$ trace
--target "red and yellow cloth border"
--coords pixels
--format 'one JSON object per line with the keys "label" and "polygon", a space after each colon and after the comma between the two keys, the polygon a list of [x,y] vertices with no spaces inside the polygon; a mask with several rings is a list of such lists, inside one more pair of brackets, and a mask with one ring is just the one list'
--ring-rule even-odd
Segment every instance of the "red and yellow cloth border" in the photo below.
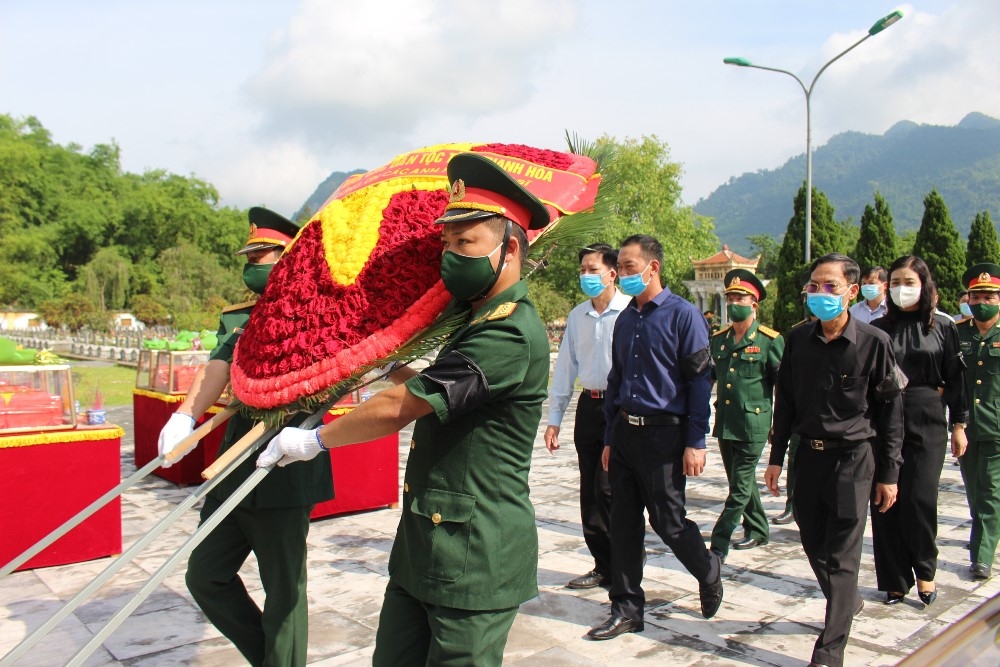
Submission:
{"label": "red and yellow cloth border", "polygon": [[0,436],[0,449],[60,443],[93,441],[94,442],[120,438],[125,434],[124,430],[116,425],[104,428],[80,428],[57,431],[51,431],[22,435]]}

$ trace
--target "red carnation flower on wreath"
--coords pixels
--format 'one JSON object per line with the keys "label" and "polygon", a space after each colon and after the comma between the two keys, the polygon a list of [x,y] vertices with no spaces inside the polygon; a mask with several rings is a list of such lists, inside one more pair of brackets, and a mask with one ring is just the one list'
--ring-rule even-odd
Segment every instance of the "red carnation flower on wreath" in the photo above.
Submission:
{"label": "red carnation flower on wreath", "polygon": [[585,156],[514,144],[443,144],[424,148],[401,155],[382,167],[346,180],[286,249],[274,269],[237,346],[230,372],[235,397],[255,411],[285,411],[327,400],[335,386],[376,365],[432,325],[452,299],[440,280],[440,229],[434,225],[449,199],[446,169],[450,156],[470,150],[487,154],[547,205],[554,218],[592,208],[600,178],[595,161]]}

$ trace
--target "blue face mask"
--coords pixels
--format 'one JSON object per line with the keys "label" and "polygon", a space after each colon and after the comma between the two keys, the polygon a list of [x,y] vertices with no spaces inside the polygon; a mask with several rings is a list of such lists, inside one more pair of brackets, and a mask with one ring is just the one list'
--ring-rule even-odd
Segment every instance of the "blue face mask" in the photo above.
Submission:
{"label": "blue face mask", "polygon": [[960,303],[960,311],[963,316],[968,317],[972,317],[973,315],[971,308],[967,302],[962,302],[964,303]]}
{"label": "blue face mask", "polygon": [[645,269],[636,274],[625,276],[619,275],[619,283],[622,292],[629,296],[636,296],[642,293],[648,285],[649,281],[644,281],[642,275],[650,265],[650,261]]}
{"label": "blue face mask", "polygon": [[820,293],[811,293],[807,295],[807,306],[818,319],[825,322],[834,319],[845,310],[843,302],[843,295],[828,294]]}
{"label": "blue face mask", "polygon": [[880,291],[880,286],[872,284],[863,284],[860,288],[861,293],[865,300],[873,300],[879,297]]}
{"label": "blue face mask", "polygon": [[603,277],[611,271],[609,271],[599,275],[595,274],[583,274],[579,276],[579,280],[581,289],[588,297],[593,298],[601,294],[607,287],[603,282]]}

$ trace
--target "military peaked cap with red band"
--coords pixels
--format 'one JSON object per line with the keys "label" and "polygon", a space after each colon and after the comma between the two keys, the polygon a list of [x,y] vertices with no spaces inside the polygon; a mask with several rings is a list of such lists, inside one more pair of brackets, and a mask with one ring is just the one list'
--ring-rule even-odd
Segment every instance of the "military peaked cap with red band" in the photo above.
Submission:
{"label": "military peaked cap with red band", "polygon": [[275,212],[263,207],[251,207],[248,212],[248,218],[250,223],[250,232],[249,237],[244,247],[235,254],[239,255],[246,254],[254,251],[277,247],[285,248],[299,232],[299,225]]}
{"label": "military peaked cap with red band", "polygon": [[980,263],[971,267],[963,274],[962,281],[962,285],[970,291],[1000,291],[1000,265],[992,263]]}
{"label": "military peaked cap with red band", "polygon": [[468,152],[455,155],[448,163],[447,172],[450,188],[450,198],[443,215],[437,219],[436,223],[469,222],[499,216],[507,218],[526,230],[539,230],[549,224],[551,217],[543,203],[523,187],[505,171],[488,157],[475,153]]}
{"label": "military peaked cap with red band", "polygon": [[754,273],[746,269],[733,269],[724,276],[725,293],[735,293],[750,294],[760,301],[766,298],[766,291],[764,285]]}

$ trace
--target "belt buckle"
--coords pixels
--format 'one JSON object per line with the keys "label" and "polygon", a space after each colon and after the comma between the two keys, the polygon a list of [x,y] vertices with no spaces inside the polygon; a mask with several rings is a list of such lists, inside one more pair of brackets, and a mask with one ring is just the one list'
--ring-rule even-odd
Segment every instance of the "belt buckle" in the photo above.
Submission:
{"label": "belt buckle", "polygon": [[810,440],[810,447],[815,450],[819,451],[823,451],[825,449],[823,440]]}
{"label": "belt buckle", "polygon": [[626,414],[627,420],[630,425],[639,426],[643,426],[643,418],[640,416]]}
{"label": "belt buckle", "polygon": [[593,399],[597,399],[602,398],[603,391],[599,390],[589,390],[590,397]]}

